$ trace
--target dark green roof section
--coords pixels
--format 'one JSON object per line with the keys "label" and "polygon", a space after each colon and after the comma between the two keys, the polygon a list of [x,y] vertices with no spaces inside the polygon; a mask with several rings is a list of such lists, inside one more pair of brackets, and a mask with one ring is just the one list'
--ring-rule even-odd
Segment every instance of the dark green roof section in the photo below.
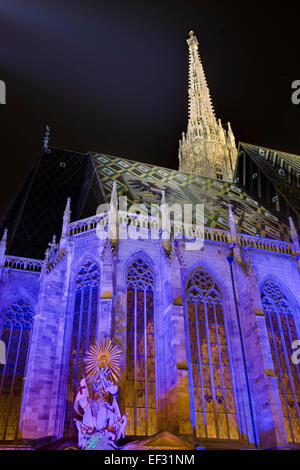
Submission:
{"label": "dark green roof section", "polygon": [[244,149],[247,154],[257,166],[265,175],[291,207],[300,214],[300,156],[282,152],[255,145],[244,143],[240,143],[240,149]]}
{"label": "dark green roof section", "polygon": [[[265,162],[272,169],[280,167],[281,160],[283,160],[293,168],[300,174],[300,157],[299,155],[287,153],[280,151],[275,150],[261,146],[259,146],[252,144],[242,142],[239,144],[250,152],[260,161]],[[277,156],[277,162],[274,162],[274,160]]]}
{"label": "dark green roof section", "polygon": [[103,192],[107,202],[109,202],[113,183],[117,182],[118,195],[126,195],[128,199],[128,204],[144,203],[149,211],[151,203],[160,204],[162,191],[165,191],[166,202],[170,204],[181,203],[204,204],[205,217],[204,221],[206,227],[218,228],[228,230],[229,226],[228,219],[228,204],[232,204],[234,212],[238,220],[238,230],[244,233],[263,237],[288,241],[290,233],[286,219],[281,218],[273,212],[267,209],[236,184],[202,177],[148,164],[98,153],[92,153],[96,169],[99,175]]}

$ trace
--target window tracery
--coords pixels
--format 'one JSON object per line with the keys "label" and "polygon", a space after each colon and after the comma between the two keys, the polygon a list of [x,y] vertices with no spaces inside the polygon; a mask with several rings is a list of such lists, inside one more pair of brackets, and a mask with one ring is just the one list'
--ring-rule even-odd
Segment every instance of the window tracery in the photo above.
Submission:
{"label": "window tracery", "polygon": [[76,394],[83,372],[82,368],[83,364],[82,361],[84,356],[90,345],[96,342],[96,332],[99,295],[100,277],[100,272],[97,264],[89,259],[80,269],[77,277],[75,281],[75,297],[71,345],[67,391],[67,397],[65,421],[65,435],[70,437],[73,433],[75,428],[73,419],[74,415],[73,406]]}
{"label": "window tracery", "polygon": [[127,336],[126,359],[126,411],[128,412],[127,435],[153,435],[156,431],[156,383],[155,360],[154,315],[154,278],[152,270],[147,261],[140,257],[133,261],[128,270],[127,277]]}
{"label": "window tracery", "polygon": [[219,288],[206,269],[198,268],[189,277],[186,291],[190,346],[192,377],[195,413],[196,437],[201,438],[238,439],[239,435],[237,426],[236,413],[228,352],[223,310],[223,301]]}
{"label": "window tracery", "polygon": [[32,309],[28,301],[24,299],[19,299],[13,302],[3,314],[0,323],[0,339],[6,344],[6,364],[0,364],[0,440],[15,440],[20,437],[18,427],[19,421],[23,387],[23,380],[25,373],[28,352],[33,321],[33,314]]}
{"label": "window tracery", "polygon": [[290,442],[300,442],[300,416],[299,412],[300,400],[300,374],[299,365],[293,364],[292,359],[293,350],[291,346],[293,342],[298,339],[294,317],[290,304],[278,285],[272,279],[265,283],[261,292],[262,305],[265,316],[272,357],[276,376],[278,377],[278,384],[280,397],[288,440]]}

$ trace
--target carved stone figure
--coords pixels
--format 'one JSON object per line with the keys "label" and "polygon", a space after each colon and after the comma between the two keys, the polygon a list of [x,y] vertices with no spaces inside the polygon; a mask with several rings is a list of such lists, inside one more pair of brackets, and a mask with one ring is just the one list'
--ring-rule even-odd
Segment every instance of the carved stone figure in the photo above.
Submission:
{"label": "carved stone figure", "polygon": [[119,359],[121,350],[108,339],[102,343],[91,346],[87,354],[86,361],[86,367],[87,379],[84,377],[80,382],[80,386],[74,404],[74,409],[77,414],[81,415],[82,419],[75,419],[78,432],[78,444],[79,448],[84,450],[117,449],[118,447],[116,443],[121,437],[125,437],[125,432],[127,421],[127,414],[122,416],[117,401],[117,397],[118,387],[116,383],[120,374]]}

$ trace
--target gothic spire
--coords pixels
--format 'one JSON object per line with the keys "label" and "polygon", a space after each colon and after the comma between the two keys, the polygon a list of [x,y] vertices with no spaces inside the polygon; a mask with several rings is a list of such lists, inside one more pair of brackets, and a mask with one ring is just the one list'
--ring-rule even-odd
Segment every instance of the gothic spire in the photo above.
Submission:
{"label": "gothic spire", "polygon": [[292,217],[289,217],[290,228],[291,236],[293,243],[294,249],[297,255],[299,255],[300,253],[300,248],[298,234],[293,221]]}
{"label": "gothic spire", "polygon": [[117,210],[118,202],[117,184],[115,180],[113,183],[111,195],[110,204],[110,210]]}
{"label": "gothic spire", "polygon": [[168,225],[168,212],[165,194],[165,190],[162,190],[161,203],[161,208],[160,206],[161,214],[161,235],[162,245],[167,252],[171,247],[170,242],[170,233]]}
{"label": "gothic spire", "polygon": [[186,40],[189,47],[189,87],[188,91],[189,99],[189,125],[198,125],[201,121],[200,117],[204,123],[211,127],[211,131],[214,131],[216,127],[216,121],[215,114],[208,87],[204,71],[198,50],[198,41],[192,30],[189,34],[189,39]]}
{"label": "gothic spire", "polygon": [[117,224],[118,220],[118,198],[117,187],[117,183],[114,181],[112,188],[112,190],[109,208],[108,217],[109,221],[108,238],[112,240],[117,240],[118,230]]}
{"label": "gothic spire", "polygon": [[60,249],[61,249],[65,248],[66,244],[67,237],[68,233],[68,226],[71,219],[71,199],[70,196],[67,200],[66,206],[64,211],[63,220],[61,237],[59,247],[60,245]]}
{"label": "gothic spire", "polygon": [[66,206],[64,212],[63,221],[67,221],[65,222],[68,223],[70,222],[71,212],[71,198],[69,197],[68,196]]}
{"label": "gothic spire", "polygon": [[44,149],[48,149],[48,147],[50,136],[50,128],[47,124],[46,127],[46,128],[44,136]]}
{"label": "gothic spire", "polygon": [[161,227],[163,232],[167,231],[167,208],[166,203],[165,192],[166,191],[162,190],[161,203]]}
{"label": "gothic spire", "polygon": [[241,253],[241,249],[238,241],[237,230],[236,222],[235,217],[233,212],[233,208],[231,204],[228,205],[229,224],[231,243],[231,245],[235,259],[239,262],[242,260]]}
{"label": "gothic spire", "polygon": [[232,181],[237,152],[233,133],[229,123],[227,133],[223,128],[221,120],[216,118],[207,83],[204,71],[198,50],[198,41],[193,31],[190,31],[187,41],[189,49],[189,85],[188,89],[189,111],[187,130],[186,134],[182,133],[182,138],[179,142],[179,170],[185,172],[228,181]]}
{"label": "gothic spire", "polygon": [[237,242],[237,229],[236,224],[235,217],[233,213],[232,205],[230,204],[228,204],[229,214],[229,225],[231,237],[231,239],[233,242]]}
{"label": "gothic spire", "polygon": [[6,227],[5,229],[2,238],[0,242],[0,266],[4,264],[5,257],[7,246],[7,235],[8,231]]}

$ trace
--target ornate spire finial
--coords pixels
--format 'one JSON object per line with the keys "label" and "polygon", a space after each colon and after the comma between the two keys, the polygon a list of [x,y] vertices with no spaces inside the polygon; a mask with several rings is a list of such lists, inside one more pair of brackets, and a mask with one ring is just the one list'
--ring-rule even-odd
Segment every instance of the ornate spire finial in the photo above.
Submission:
{"label": "ornate spire finial", "polygon": [[[193,31],[189,31],[189,39],[186,40],[189,48],[189,86],[188,91],[189,115],[186,136],[183,136],[179,143],[179,170],[185,172],[213,178],[222,179],[226,181],[232,181],[237,153],[234,137],[230,127],[227,135],[222,126],[217,120],[215,114],[203,67],[201,61],[198,50],[198,41]],[[221,175],[219,168],[223,170]]]}
{"label": "ornate spire finial", "polygon": [[5,227],[1,241],[1,243],[5,243],[6,245],[7,239],[8,229],[6,228]]}
{"label": "ornate spire finial", "polygon": [[169,250],[171,246],[170,243],[170,227],[168,215],[168,209],[166,201],[165,192],[165,190],[162,190],[161,204],[160,208],[161,214],[161,236],[162,244],[165,249],[165,250]]}
{"label": "ornate spire finial", "polygon": [[71,211],[70,209],[71,205],[71,199],[72,198],[68,197],[66,205],[64,212],[64,218],[66,218],[68,222],[70,221]]}
{"label": "ornate spire finial", "polygon": [[50,128],[47,124],[46,127],[46,129],[44,137],[44,149],[48,149],[48,145],[50,138]]}
{"label": "ornate spire finial", "polygon": [[109,221],[108,238],[113,241],[117,240],[118,236],[118,201],[117,184],[115,180],[112,187],[112,190],[109,209],[109,213],[108,215]]}
{"label": "ornate spire finial", "polygon": [[168,216],[167,211],[165,194],[165,190],[162,190],[161,205],[161,226],[163,233],[163,239],[168,238],[167,234],[168,230]]}
{"label": "ornate spire finial", "polygon": [[229,211],[229,223],[231,238],[232,242],[237,242],[237,230],[236,223],[231,204],[228,205]]}
{"label": "ornate spire finial", "polygon": [[239,243],[237,233],[237,229],[235,217],[233,211],[232,205],[230,204],[228,205],[229,213],[229,223],[230,233],[231,243],[231,247],[233,250],[233,254],[235,258],[238,262],[242,261],[241,249]]}
{"label": "ornate spire finial", "polygon": [[50,250],[48,247],[45,252],[45,264],[47,264],[49,260],[50,254]]}
{"label": "ornate spire finial", "polygon": [[50,252],[49,248],[47,248],[45,252],[45,256],[43,265],[42,266],[41,275],[42,279],[47,271],[47,269],[49,264]]}
{"label": "ornate spire finial", "polygon": [[298,234],[293,221],[292,217],[289,217],[290,229],[291,233],[291,237],[293,242],[295,253],[298,255],[300,255],[300,248]]}
{"label": "ornate spire finial", "polygon": [[117,184],[115,180],[113,183],[111,196],[110,205],[114,205],[112,206],[116,207],[118,198],[117,188]]}
{"label": "ornate spire finial", "polygon": [[51,262],[55,257],[57,252],[56,235],[53,235],[52,241],[48,244],[49,248],[48,249],[48,257],[50,260]]}
{"label": "ornate spire finial", "polygon": [[64,212],[63,219],[62,232],[59,247],[60,245],[60,249],[64,249],[65,248],[68,232],[68,226],[71,219],[71,199],[70,196],[67,200],[66,206]]}
{"label": "ornate spire finial", "polygon": [[4,265],[5,257],[7,246],[7,235],[8,231],[7,228],[5,228],[2,238],[0,242],[0,266]]}

